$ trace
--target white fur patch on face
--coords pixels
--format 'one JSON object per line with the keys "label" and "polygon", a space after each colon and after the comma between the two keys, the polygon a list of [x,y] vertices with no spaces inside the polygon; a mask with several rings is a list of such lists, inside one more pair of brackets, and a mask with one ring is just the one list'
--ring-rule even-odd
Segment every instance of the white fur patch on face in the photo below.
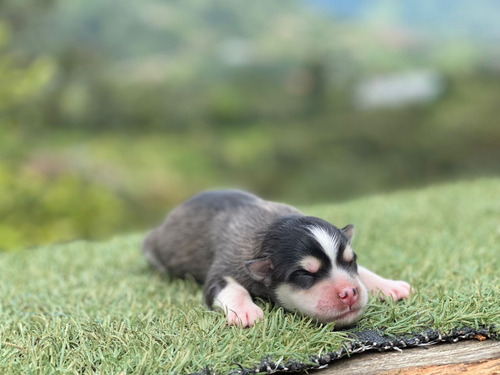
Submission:
{"label": "white fur patch on face", "polygon": [[320,227],[313,226],[309,228],[310,231],[315,238],[332,261],[332,265],[336,263],[336,258],[340,239],[336,236],[333,236],[324,229]]}
{"label": "white fur patch on face", "polygon": [[305,256],[299,263],[302,268],[311,273],[316,273],[320,269],[322,265],[321,261],[317,258],[312,256]]}
{"label": "white fur patch on face", "polygon": [[342,256],[344,261],[347,262],[351,262],[354,258],[354,254],[353,250],[350,245],[347,245],[345,249],[344,248],[343,256]]}

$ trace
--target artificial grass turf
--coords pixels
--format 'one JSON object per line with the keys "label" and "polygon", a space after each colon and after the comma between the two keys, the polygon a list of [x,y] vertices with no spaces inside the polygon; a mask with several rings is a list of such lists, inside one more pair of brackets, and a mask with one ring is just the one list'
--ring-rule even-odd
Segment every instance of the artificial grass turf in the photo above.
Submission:
{"label": "artificial grass turf", "polygon": [[277,363],[293,360],[310,363],[310,355],[316,356],[338,350],[349,341],[348,332],[381,329],[390,334],[421,332],[430,328],[446,333],[456,328],[490,326],[497,334],[500,329],[500,254],[500,179],[483,179],[359,199],[345,203],[301,208],[305,213],[322,217],[339,226],[354,222],[357,230],[354,246],[361,264],[386,277],[408,280],[417,292],[407,301],[383,303],[372,297],[365,315],[352,330],[333,331],[333,324],[320,325],[263,301],[259,302],[265,311],[266,319],[250,329],[227,327],[222,313],[209,311],[202,305],[202,290],[195,282],[162,276],[150,269],[141,255],[140,246],[143,235],[122,236],[105,243],[76,242],[0,255],[0,373],[142,373],[192,373],[208,368],[218,373],[227,373],[240,367],[252,368],[267,356]]}

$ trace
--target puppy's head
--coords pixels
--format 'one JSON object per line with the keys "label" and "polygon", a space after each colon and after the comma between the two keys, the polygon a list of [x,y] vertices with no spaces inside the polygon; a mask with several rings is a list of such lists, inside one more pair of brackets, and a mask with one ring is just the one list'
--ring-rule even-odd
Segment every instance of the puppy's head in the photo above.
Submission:
{"label": "puppy's head", "polygon": [[316,318],[320,323],[335,322],[337,327],[347,326],[356,321],[362,314],[368,299],[366,288],[359,279],[357,269],[356,256],[350,244],[353,234],[353,226],[349,225],[341,230],[320,218],[299,216],[282,217],[265,233],[262,246],[264,257],[247,262],[247,268],[254,279],[263,283],[277,302],[288,310],[295,310],[305,315]]}

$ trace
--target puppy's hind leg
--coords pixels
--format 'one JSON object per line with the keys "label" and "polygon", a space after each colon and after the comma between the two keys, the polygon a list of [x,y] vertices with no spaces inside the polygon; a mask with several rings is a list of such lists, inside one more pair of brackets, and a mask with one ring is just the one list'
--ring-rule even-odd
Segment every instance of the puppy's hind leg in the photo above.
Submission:
{"label": "puppy's hind leg", "polygon": [[380,293],[380,298],[384,300],[388,298],[391,298],[396,301],[404,298],[408,298],[412,290],[411,286],[405,281],[397,281],[384,278],[374,273],[363,267],[358,266],[358,271],[359,277],[368,290],[374,294]]}
{"label": "puppy's hind leg", "polygon": [[206,302],[209,307],[216,307],[222,309],[226,315],[227,319],[229,325],[236,325],[242,327],[250,327],[254,326],[256,322],[264,317],[264,313],[253,301],[248,291],[241,285],[231,277],[221,277],[217,276],[207,281],[205,293],[205,298]]}

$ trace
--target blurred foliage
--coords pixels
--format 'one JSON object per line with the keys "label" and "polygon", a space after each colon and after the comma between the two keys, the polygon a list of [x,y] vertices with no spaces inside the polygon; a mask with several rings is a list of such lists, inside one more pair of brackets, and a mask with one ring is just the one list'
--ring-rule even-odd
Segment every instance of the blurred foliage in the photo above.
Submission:
{"label": "blurred foliage", "polygon": [[[358,195],[452,179],[500,173],[500,129],[494,120],[500,116],[500,72],[498,43],[453,37],[450,26],[409,31],[400,25],[380,27],[374,10],[368,23],[343,22],[310,6],[307,1],[234,1],[82,0],[66,2],[31,0],[4,0],[0,8],[0,249],[11,249],[76,238],[101,238],[120,231],[147,228],[158,222],[173,205],[202,189],[231,186],[250,189],[271,199],[302,203],[344,199]],[[442,77],[444,91],[437,101],[390,108],[359,109],[354,98],[357,85],[372,76],[430,68]],[[388,20],[388,2],[384,1],[379,13]]]}
{"label": "blurred foliage", "polygon": [[0,165],[0,189],[2,193],[0,201],[0,213],[2,217],[0,224],[0,248],[15,248],[43,243],[49,243],[69,240],[82,237],[97,237],[109,234],[127,225],[125,218],[127,208],[123,201],[114,195],[112,191],[96,184],[84,180],[78,176],[69,174],[49,179],[28,171],[15,170],[4,165]]}

